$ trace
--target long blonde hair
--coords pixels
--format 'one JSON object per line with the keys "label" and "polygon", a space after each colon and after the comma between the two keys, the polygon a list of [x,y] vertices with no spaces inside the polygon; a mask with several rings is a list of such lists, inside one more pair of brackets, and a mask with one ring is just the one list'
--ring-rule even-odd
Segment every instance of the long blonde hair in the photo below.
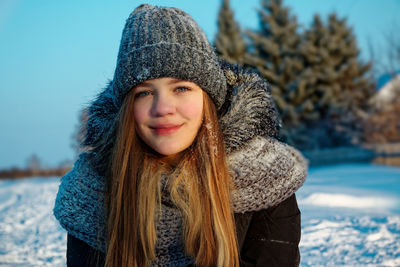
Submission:
{"label": "long blonde hair", "polygon": [[107,230],[107,241],[106,266],[148,266],[155,257],[155,248],[157,239],[156,230],[157,215],[161,209],[161,179],[164,173],[168,173],[168,185],[171,200],[181,211],[183,218],[183,234],[186,253],[194,258],[196,266],[239,266],[238,250],[233,212],[231,202],[231,192],[232,186],[227,166],[222,134],[218,122],[216,109],[210,97],[205,93],[203,99],[203,123],[193,144],[182,153],[181,159],[176,167],[172,167],[162,161],[162,157],[158,155],[142,142],[136,133],[132,109],[134,99],[132,91],[126,96],[120,112],[120,121],[112,156],[111,169],[111,176],[108,181],[108,192],[106,198]]}

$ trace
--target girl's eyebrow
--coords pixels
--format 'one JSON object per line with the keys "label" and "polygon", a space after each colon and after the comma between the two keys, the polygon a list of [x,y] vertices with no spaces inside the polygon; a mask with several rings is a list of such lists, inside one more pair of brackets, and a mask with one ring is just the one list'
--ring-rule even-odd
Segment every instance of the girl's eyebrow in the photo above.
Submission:
{"label": "girl's eyebrow", "polygon": [[167,83],[168,85],[171,84],[181,82],[187,82],[185,81],[180,79],[174,78],[173,78]]}

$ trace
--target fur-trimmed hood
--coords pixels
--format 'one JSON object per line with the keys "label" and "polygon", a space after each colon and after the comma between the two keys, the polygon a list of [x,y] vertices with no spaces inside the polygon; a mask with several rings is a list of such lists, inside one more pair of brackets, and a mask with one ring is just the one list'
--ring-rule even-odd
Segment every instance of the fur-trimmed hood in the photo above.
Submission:
{"label": "fur-trimmed hood", "polygon": [[[276,139],[279,129],[279,118],[270,91],[268,83],[257,74],[223,62],[221,66],[226,78],[228,90],[226,100],[220,111],[220,123],[223,131],[228,161],[229,170],[235,186],[232,196],[234,212],[240,213],[265,209],[281,202],[293,194],[303,183],[307,174],[307,162],[300,152]],[[112,100],[112,82],[104,89],[89,107],[89,117],[84,145],[92,148],[91,152],[81,154],[75,163],[73,169],[62,178],[54,209],[54,214],[64,228],[70,233],[94,247],[104,251],[104,235],[99,237],[98,233],[104,232],[103,195],[105,188],[105,173],[113,144],[119,117],[119,110]]]}

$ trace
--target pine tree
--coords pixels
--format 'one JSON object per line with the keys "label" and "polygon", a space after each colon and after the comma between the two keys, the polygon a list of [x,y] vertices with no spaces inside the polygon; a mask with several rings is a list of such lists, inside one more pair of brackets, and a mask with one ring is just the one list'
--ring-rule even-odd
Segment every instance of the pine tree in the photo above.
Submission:
{"label": "pine tree", "polygon": [[234,21],[228,0],[224,0],[219,15],[219,31],[216,40],[217,51],[228,61],[256,68],[260,74],[271,84],[271,91],[282,118],[281,137],[288,143],[296,146],[301,149],[312,149],[342,145],[348,145],[359,141],[362,130],[363,121],[366,116],[367,101],[374,91],[375,85],[369,72],[371,68],[371,63],[364,63],[359,60],[359,53],[356,40],[351,28],[347,26],[346,19],[339,19],[335,14],[331,14],[325,23],[317,14],[310,28],[300,34],[298,28],[296,17],[290,13],[289,8],[283,6],[283,0],[261,0],[262,7],[258,11],[260,23],[259,31],[246,30],[246,44],[243,40],[238,24]]}
{"label": "pine tree", "polygon": [[329,15],[328,26],[331,36],[330,40],[332,44],[328,47],[332,63],[332,67],[338,72],[337,81],[341,89],[341,93],[336,96],[340,101],[342,109],[351,110],[354,108],[364,108],[368,99],[373,95],[375,87],[373,81],[368,72],[371,68],[371,63],[364,63],[360,61],[359,56],[360,52],[357,46],[357,42],[352,29],[347,24],[345,18],[341,19],[338,19],[336,14]]}
{"label": "pine tree", "polygon": [[335,105],[331,105],[328,116],[333,125],[335,125],[335,130],[340,134],[347,137],[347,141],[353,144],[360,142],[360,137],[362,134],[363,121],[366,117],[366,113],[368,109],[367,103],[375,91],[375,83],[370,72],[372,65],[371,63],[363,63],[359,58],[360,51],[357,46],[357,42],[351,27],[347,26],[346,19],[338,19],[336,14],[331,14],[328,19],[328,27],[330,34],[330,40],[331,46],[328,46],[331,63],[329,67],[337,71],[337,76],[335,82],[337,90],[331,90],[330,95],[336,100]]}
{"label": "pine tree", "polygon": [[323,24],[319,16],[315,14],[313,22],[310,28],[304,32],[301,44],[299,47],[299,52],[303,61],[303,69],[299,77],[299,90],[303,92],[308,100],[311,110],[316,112],[311,116],[305,115],[302,119],[309,122],[317,121],[324,117],[330,107],[336,103],[332,101],[336,99],[329,97],[329,91],[338,91],[338,86],[335,82],[336,78],[336,73],[330,65],[330,54],[327,48],[330,42],[330,34],[328,29]]}
{"label": "pine tree", "polygon": [[240,30],[239,24],[235,21],[233,12],[230,7],[229,0],[223,0],[218,16],[218,31],[217,35],[215,39],[215,45],[217,53],[220,57],[233,64],[244,65],[245,58],[246,46]]}
{"label": "pine tree", "polygon": [[[256,67],[260,74],[267,79],[271,86],[272,94],[276,102],[282,118],[283,123],[281,133],[286,140],[290,135],[290,130],[299,126],[300,122],[299,112],[295,109],[304,104],[302,100],[302,92],[298,92],[298,80],[297,78],[303,67],[301,59],[298,53],[298,49],[301,39],[298,33],[298,26],[296,17],[290,14],[289,8],[283,6],[282,0],[262,0],[262,8],[258,10],[260,22],[260,27],[259,31],[245,31],[251,41],[250,56],[247,61],[249,65]],[[308,109],[307,103],[300,108]]]}
{"label": "pine tree", "polygon": [[309,102],[309,108],[318,116],[305,116],[301,118],[304,129],[313,133],[314,137],[321,136],[320,140],[313,138],[312,143],[306,143],[299,145],[307,148],[326,147],[351,144],[359,141],[362,130],[362,121],[365,115],[367,101],[374,91],[374,84],[368,73],[371,65],[362,63],[358,58],[359,52],[356,41],[351,28],[347,26],[345,19],[338,19],[335,14],[331,14],[325,26],[318,15],[314,15],[314,20],[310,28],[303,33],[303,40],[300,46],[300,53],[303,59],[304,68],[299,77],[299,91],[304,91],[309,99],[303,103]]}

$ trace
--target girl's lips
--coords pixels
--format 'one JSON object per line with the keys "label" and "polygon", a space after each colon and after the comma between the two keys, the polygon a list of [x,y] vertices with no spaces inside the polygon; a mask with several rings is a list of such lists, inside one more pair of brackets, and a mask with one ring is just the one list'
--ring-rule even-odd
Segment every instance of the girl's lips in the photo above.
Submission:
{"label": "girl's lips", "polygon": [[168,125],[149,127],[158,135],[169,135],[174,133],[178,131],[183,124],[179,125]]}

